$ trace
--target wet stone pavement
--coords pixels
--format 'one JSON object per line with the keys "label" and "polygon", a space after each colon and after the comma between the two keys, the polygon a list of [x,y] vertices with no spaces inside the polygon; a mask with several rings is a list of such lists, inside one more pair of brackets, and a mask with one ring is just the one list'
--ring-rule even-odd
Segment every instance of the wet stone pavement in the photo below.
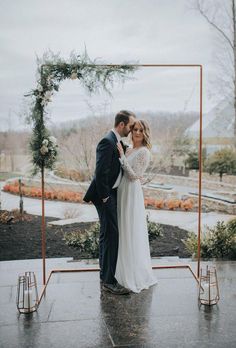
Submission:
{"label": "wet stone pavement", "polygon": [[[25,271],[33,270],[37,276],[39,290],[42,290],[41,277],[41,260],[18,261],[0,262],[0,348],[31,347],[41,348],[54,347],[60,348],[69,347],[156,347],[185,348],[198,347],[236,348],[236,262],[216,262],[221,298],[218,305],[210,307],[198,306],[198,288],[196,280],[188,269],[159,269],[154,271],[158,280],[158,284],[138,294],[133,294],[126,296],[118,296],[100,291],[99,272],[67,273],[57,273],[52,275],[43,298],[37,312],[30,314],[18,314],[15,301],[17,276]],[[95,265],[90,264],[71,262],[67,259],[48,259],[47,264],[48,271],[52,269],[91,267]],[[162,258],[153,260],[154,265],[186,264],[186,260]],[[196,267],[196,262],[187,262],[195,271]]]}

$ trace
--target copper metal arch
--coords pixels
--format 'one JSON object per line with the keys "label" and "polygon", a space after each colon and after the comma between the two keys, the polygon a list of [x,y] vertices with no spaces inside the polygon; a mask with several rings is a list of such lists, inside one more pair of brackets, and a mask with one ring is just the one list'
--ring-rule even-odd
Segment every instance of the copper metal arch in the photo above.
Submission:
{"label": "copper metal arch", "polygon": [[[151,68],[160,68],[164,67],[185,68],[195,68],[199,69],[199,124],[200,128],[199,135],[199,169],[198,196],[198,242],[197,265],[197,274],[196,276],[189,265],[171,266],[153,266],[153,269],[162,269],[171,268],[175,269],[182,268],[189,269],[193,276],[198,282],[200,271],[200,262],[201,240],[201,210],[202,188],[202,116],[203,102],[202,104],[203,96],[203,69],[202,65],[198,64],[137,64],[131,65],[136,67]],[[43,168],[41,173],[42,193],[42,230],[41,228],[42,236],[42,250],[43,272],[43,283],[44,287],[41,294],[39,302],[40,302],[45,291],[52,274],[59,272],[65,273],[66,272],[90,272],[99,271],[99,268],[87,269],[76,269],[78,270],[71,269],[51,270],[46,283],[46,249],[45,226],[45,215],[44,192],[44,172]],[[96,64],[99,66],[107,67],[112,66],[117,66],[121,64]]]}

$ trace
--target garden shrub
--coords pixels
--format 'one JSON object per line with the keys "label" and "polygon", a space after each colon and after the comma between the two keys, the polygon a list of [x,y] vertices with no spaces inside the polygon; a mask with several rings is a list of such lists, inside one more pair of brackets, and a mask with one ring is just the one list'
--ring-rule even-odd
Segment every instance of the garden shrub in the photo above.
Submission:
{"label": "garden shrub", "polygon": [[[81,253],[89,253],[92,258],[98,258],[99,254],[99,242],[100,222],[95,222],[97,223],[92,224],[90,228],[83,231],[77,230],[64,234],[64,238],[63,238],[68,246],[75,248]],[[147,222],[149,237],[149,241],[150,241],[162,235],[162,228],[160,224],[150,221],[147,215]]]}
{"label": "garden shrub", "polygon": [[87,229],[83,231],[79,230],[70,232],[65,234],[63,238],[68,246],[78,249],[81,253],[85,252],[90,254],[93,258],[97,258],[99,254],[99,238],[100,224],[96,221],[87,231]]}
{"label": "garden shrub", "polygon": [[149,239],[150,242],[158,237],[162,236],[163,229],[162,229],[161,225],[155,222],[150,221],[149,216],[150,215],[147,215],[146,220],[147,220],[147,224]]}
{"label": "garden shrub", "polygon": [[[234,219],[225,224],[223,221],[218,221],[216,225],[212,228],[208,228],[205,234],[202,235],[201,242],[201,258],[212,258],[225,259],[236,260],[236,219]],[[197,251],[198,241],[196,233],[191,232],[186,240],[183,240],[187,250],[194,256],[197,256]]]}

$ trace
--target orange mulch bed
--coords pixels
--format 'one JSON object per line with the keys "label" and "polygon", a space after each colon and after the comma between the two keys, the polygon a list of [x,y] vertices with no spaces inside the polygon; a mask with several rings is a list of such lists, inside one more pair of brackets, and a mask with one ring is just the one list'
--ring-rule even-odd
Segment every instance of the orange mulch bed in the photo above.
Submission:
{"label": "orange mulch bed", "polygon": [[[81,203],[85,203],[83,200],[83,193],[81,192],[66,191],[56,190],[45,190],[44,197],[48,200],[56,200],[72,202]],[[27,197],[40,198],[42,197],[42,191],[40,188],[34,187],[26,186],[22,183],[21,189],[22,195]],[[17,181],[11,184],[7,184],[3,187],[3,191],[19,195],[20,194],[20,190],[18,182]]]}
{"label": "orange mulch bed", "polygon": [[[190,211],[194,209],[194,204],[193,200],[189,198],[185,200],[173,199],[154,199],[149,197],[145,197],[144,202],[146,208],[160,209],[175,210]],[[81,203],[88,204],[83,201],[84,192],[65,191],[59,190],[45,190],[45,199],[50,200],[57,200],[77,203]],[[37,198],[42,198],[42,192],[40,188],[34,187],[26,186],[22,183],[21,191],[23,196]],[[20,191],[18,180],[10,184],[6,184],[3,188],[4,191],[7,192],[19,195]]]}

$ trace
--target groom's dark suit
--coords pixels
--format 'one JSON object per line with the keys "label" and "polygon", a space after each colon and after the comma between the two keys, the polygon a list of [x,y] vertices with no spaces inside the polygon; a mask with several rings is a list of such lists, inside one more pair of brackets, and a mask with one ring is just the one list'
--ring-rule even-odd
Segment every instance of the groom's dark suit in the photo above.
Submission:
{"label": "groom's dark suit", "polygon": [[[96,208],[98,213],[101,227],[100,229],[99,256],[100,267],[101,271],[100,276],[105,283],[112,284],[116,284],[115,274],[118,251],[118,243],[119,239],[117,217],[117,188],[112,189],[119,175],[121,168],[119,158],[119,153],[117,147],[117,143],[118,141],[113,131],[110,131],[98,144],[96,152],[96,168],[94,177],[84,197],[84,201],[88,202],[92,201]],[[103,199],[109,197],[107,201],[104,204]]]}

